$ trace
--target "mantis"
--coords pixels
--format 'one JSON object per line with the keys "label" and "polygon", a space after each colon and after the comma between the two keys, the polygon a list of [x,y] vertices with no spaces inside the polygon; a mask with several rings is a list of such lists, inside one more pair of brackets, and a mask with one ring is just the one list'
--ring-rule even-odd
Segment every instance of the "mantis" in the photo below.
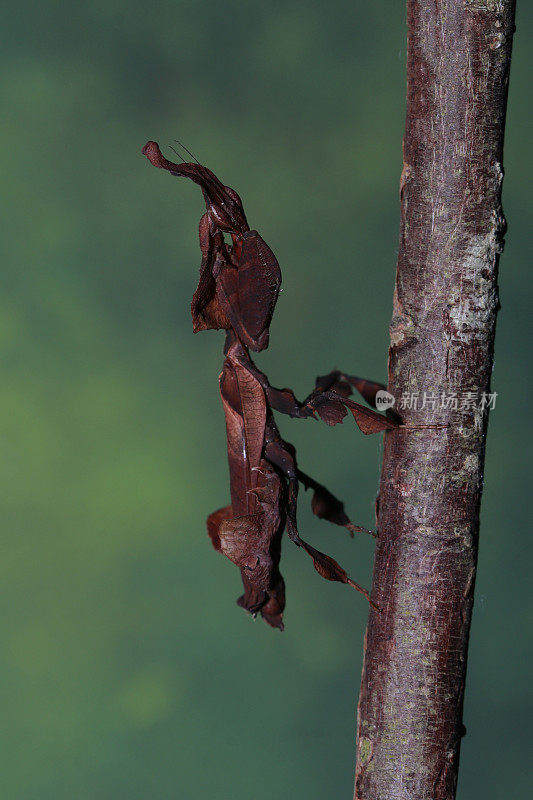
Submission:
{"label": "mantis", "polygon": [[371,406],[382,385],[335,370],[317,379],[314,390],[302,402],[298,401],[291,389],[274,388],[251,358],[250,351],[259,352],[268,347],[269,329],[281,284],[281,272],[275,256],[256,230],[250,230],[239,194],[223,184],[212,171],[198,163],[173,163],[163,156],[156,142],[150,141],[141,150],[151,163],[175,176],[188,178],[200,186],[206,207],[199,224],[199,237],[202,256],[199,281],[191,306],[194,332],[210,329],[226,330],[223,366],[219,381],[226,422],[231,504],[208,515],[207,530],[214,548],[229,558],[240,570],[244,591],[237,604],[255,616],[258,612],[271,627],[283,630],[283,614],[285,606],[285,584],[279,569],[282,535],[286,529],[290,539],[310,556],[317,571],[324,578],[350,585],[372,602],[367,591],[356,583],[334,559],[313,547],[300,537],[297,524],[297,502],[299,486],[313,490],[311,507],[315,515],[347,529],[351,533],[367,530],[352,524],[341,501],[298,467],[295,448],[282,438],[274,418],[274,411],[300,419],[315,417],[331,426],[339,424],[349,412],[363,433],[369,434],[393,428],[396,422],[349,398],[354,387]]}

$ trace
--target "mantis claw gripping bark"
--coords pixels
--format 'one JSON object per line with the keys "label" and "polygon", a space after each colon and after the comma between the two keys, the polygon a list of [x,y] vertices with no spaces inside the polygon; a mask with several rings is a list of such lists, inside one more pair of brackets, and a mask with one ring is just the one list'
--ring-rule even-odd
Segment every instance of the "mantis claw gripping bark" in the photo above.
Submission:
{"label": "mantis claw gripping bark", "polygon": [[[367,591],[351,580],[337,562],[304,541],[298,533],[296,514],[299,483],[313,490],[312,510],[319,517],[346,528],[351,533],[366,530],[352,524],[344,510],[344,505],[319,483],[298,469],[294,447],[282,439],[274,419],[273,410],[298,418],[318,417],[329,425],[339,424],[350,411],[363,433],[368,434],[395,427],[395,423],[377,412],[350,399],[353,387],[372,405],[380,384],[335,371],[316,380],[315,389],[300,403],[290,388],[275,389],[253,362],[249,351],[259,352],[268,346],[269,327],[281,284],[281,272],[276,258],[258,232],[249,228],[240,198],[234,190],[222,184],[209,169],[197,163],[174,163],[165,159],[156,142],[148,142],[142,150],[152,164],[175,175],[189,178],[201,187],[207,209],[200,221],[199,234],[202,257],[199,282],[191,304],[194,332],[209,329],[226,329],[223,367],[219,382],[226,419],[231,505],[213,512],[207,519],[207,529],[214,548],[225,555],[240,568],[244,591],[237,603],[255,616],[259,612],[269,625],[283,630],[285,587],[279,568],[282,535],[286,527],[292,541],[312,558],[316,570],[326,579],[349,584],[371,601]],[[225,242],[224,233],[231,234],[232,246]]]}

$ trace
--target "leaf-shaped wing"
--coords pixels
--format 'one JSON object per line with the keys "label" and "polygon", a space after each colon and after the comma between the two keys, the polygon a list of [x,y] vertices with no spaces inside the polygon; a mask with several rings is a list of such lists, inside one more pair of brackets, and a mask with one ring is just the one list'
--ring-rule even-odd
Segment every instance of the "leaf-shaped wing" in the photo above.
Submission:
{"label": "leaf-shaped wing", "polygon": [[238,272],[238,293],[241,325],[246,332],[249,342],[249,347],[255,351],[264,350],[268,345],[269,328],[281,284],[281,272],[276,258],[268,246],[256,231],[245,232]]}
{"label": "leaf-shaped wing", "polygon": [[230,485],[232,506],[235,516],[242,516],[254,512],[258,500],[249,492],[256,487],[264,440],[266,417],[266,404],[263,389],[250,371],[237,361],[233,360],[230,354],[226,357],[220,379],[220,388],[226,419],[228,458],[230,470]]}

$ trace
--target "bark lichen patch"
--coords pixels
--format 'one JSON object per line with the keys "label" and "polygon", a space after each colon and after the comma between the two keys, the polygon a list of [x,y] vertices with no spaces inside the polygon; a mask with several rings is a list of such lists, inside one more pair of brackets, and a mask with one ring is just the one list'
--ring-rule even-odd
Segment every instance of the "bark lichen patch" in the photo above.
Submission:
{"label": "bark lichen patch", "polygon": [[393,298],[393,316],[389,327],[391,343],[391,347],[399,347],[409,339],[414,338],[415,324],[411,317],[405,310],[398,296],[398,290],[396,286]]}
{"label": "bark lichen patch", "polygon": [[447,304],[449,320],[447,330],[452,340],[473,344],[476,340],[485,339],[488,331],[492,327],[498,304],[498,297],[495,273],[496,259],[501,247],[499,236],[500,224],[496,220],[487,234],[470,236],[462,260],[461,273],[464,277],[460,286],[451,290]]}
{"label": "bark lichen patch", "polygon": [[505,4],[504,0],[464,0],[465,9],[472,11],[478,11],[491,12],[497,14],[502,14],[504,10]]}
{"label": "bark lichen patch", "polygon": [[362,737],[360,741],[360,745],[359,749],[360,755],[360,763],[362,767],[366,767],[371,758],[372,754],[372,744],[371,740],[366,737]]}

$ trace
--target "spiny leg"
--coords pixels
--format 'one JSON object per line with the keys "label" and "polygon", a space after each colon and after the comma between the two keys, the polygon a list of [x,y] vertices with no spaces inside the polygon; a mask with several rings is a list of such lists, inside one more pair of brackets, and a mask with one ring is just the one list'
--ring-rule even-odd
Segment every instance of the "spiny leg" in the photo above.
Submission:
{"label": "spiny leg", "polygon": [[351,579],[344,570],[334,559],[311,546],[301,538],[298,531],[296,518],[298,489],[298,470],[296,464],[294,448],[282,439],[274,423],[270,421],[268,425],[267,441],[265,445],[265,458],[283,474],[288,481],[287,504],[287,530],[290,538],[297,546],[302,547],[312,559],[316,571],[327,580],[336,581],[350,585],[362,594],[373,607],[380,611],[378,606],[372,601],[367,590]]}
{"label": "spiny leg", "polygon": [[312,511],[318,518],[327,520],[332,523],[346,528],[350,533],[352,537],[357,532],[362,532],[367,533],[374,537],[378,537],[375,532],[364,527],[355,525],[351,522],[344,509],[344,503],[337,498],[325,487],[299,469],[297,471],[298,479],[306,489],[311,488],[314,492],[311,504]]}
{"label": "spiny leg", "polygon": [[352,414],[357,425],[363,433],[369,434],[396,427],[398,423],[348,398],[352,393],[352,387],[356,389],[368,403],[375,408],[375,398],[378,391],[385,388],[382,384],[362,379],[335,370],[327,375],[316,377],[315,388],[302,403],[302,407],[310,409],[329,425],[334,425],[342,421],[349,410]]}
{"label": "spiny leg", "polygon": [[301,403],[290,388],[277,389],[270,384],[265,374],[261,372],[243,351],[242,357],[250,371],[262,386],[270,408],[294,418],[319,418],[331,426],[342,422],[347,413],[351,412],[357,425],[363,433],[369,434],[397,427],[397,421],[388,418],[374,410],[348,399],[354,386],[368,402],[373,404],[378,390],[384,388],[381,384],[350,376],[335,370],[325,376],[317,377],[315,389]]}
{"label": "spiny leg", "polygon": [[355,388],[367,403],[376,409],[375,399],[377,392],[386,388],[383,384],[354,376],[349,375],[338,370],[333,371],[324,376],[318,376],[315,383],[315,387],[324,391],[333,389],[340,394],[346,393],[346,397],[351,394],[351,387]]}

